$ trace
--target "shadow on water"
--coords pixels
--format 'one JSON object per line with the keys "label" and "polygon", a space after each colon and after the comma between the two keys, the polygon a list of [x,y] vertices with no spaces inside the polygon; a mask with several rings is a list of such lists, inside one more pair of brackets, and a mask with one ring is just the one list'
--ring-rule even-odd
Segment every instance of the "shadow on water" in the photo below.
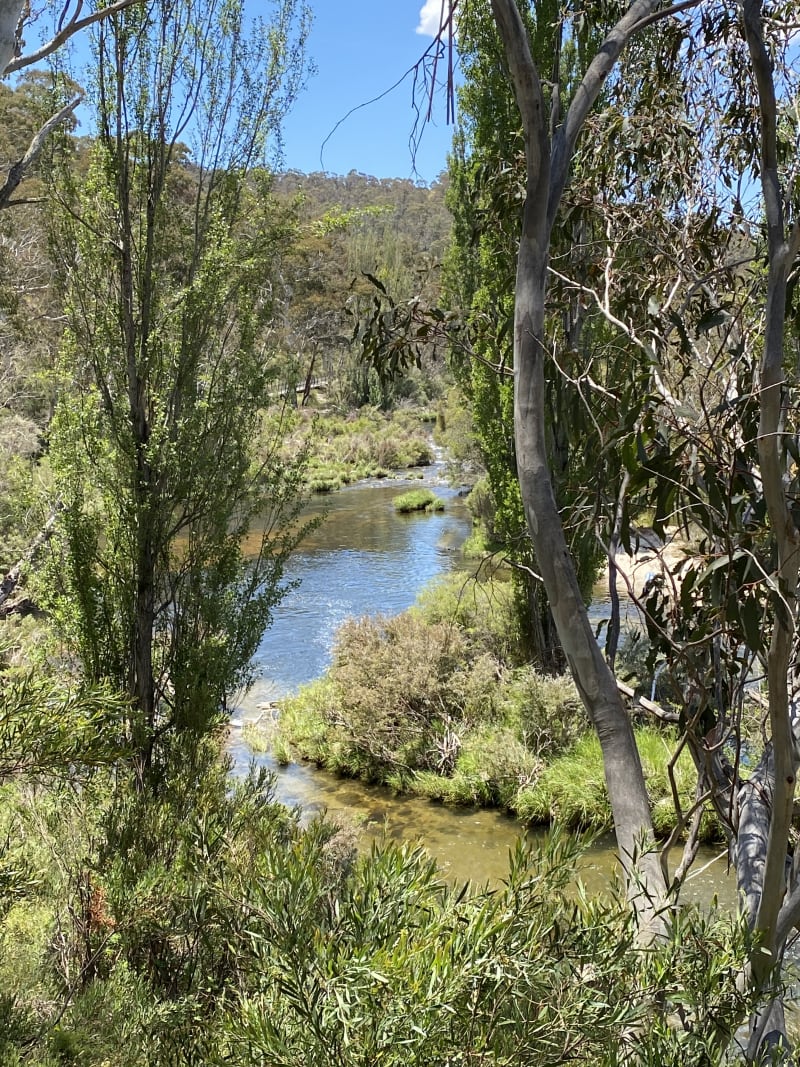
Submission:
{"label": "shadow on water", "polygon": [[[454,569],[460,562],[458,550],[472,527],[463,500],[450,488],[436,485],[436,492],[446,500],[445,512],[428,515],[397,515],[392,499],[408,489],[408,482],[380,483],[354,487],[312,502],[308,515],[327,513],[325,521],[313,531],[290,561],[286,577],[293,586],[280,606],[255,658],[260,677],[232,716],[230,750],[236,768],[242,772],[252,761],[275,772],[278,799],[290,806],[300,806],[306,818],[321,810],[363,827],[364,844],[386,837],[422,843],[451,879],[479,884],[500,881],[508,872],[508,856],[522,831],[519,823],[495,811],[446,807],[416,798],[398,797],[388,790],[337,777],[304,763],[279,768],[269,756],[254,756],[241,737],[242,726],[269,713],[270,703],[322,674],[329,664],[335,631],[347,617],[377,614],[394,615],[412,606],[420,590],[433,579]],[[713,862],[718,853],[706,850],[696,865],[713,864],[689,885],[688,898],[709,901],[716,892],[724,904],[732,905],[736,889],[725,875],[724,859]],[[580,874],[590,892],[602,890],[617,871],[612,838],[606,836],[590,848],[581,863]],[[593,620],[602,619],[603,605],[593,607]]]}

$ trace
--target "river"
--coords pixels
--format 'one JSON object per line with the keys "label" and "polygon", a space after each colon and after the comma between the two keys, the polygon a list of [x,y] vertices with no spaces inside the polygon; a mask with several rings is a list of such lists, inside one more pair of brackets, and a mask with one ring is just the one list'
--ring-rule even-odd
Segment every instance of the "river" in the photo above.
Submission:
{"label": "river", "polygon": [[[260,677],[233,714],[230,747],[235,764],[241,771],[254,757],[241,738],[242,726],[268,712],[271,702],[322,674],[329,663],[334,633],[345,617],[369,614],[397,614],[413,604],[419,591],[432,579],[460,565],[460,547],[472,527],[463,499],[452,489],[438,484],[436,467],[424,478],[447,503],[441,513],[398,515],[393,508],[394,497],[421,482],[380,482],[344,489],[330,497],[314,499],[307,510],[310,516],[326,514],[324,522],[311,532],[289,563],[286,578],[292,584],[255,656]],[[269,756],[258,756],[256,762],[275,771],[277,798],[308,813],[324,810],[362,825],[365,840],[387,837],[421,842],[453,880],[495,883],[507,873],[509,853],[522,831],[518,823],[495,811],[449,808],[336,777],[303,763],[279,768]],[[706,868],[693,882],[689,896],[707,900],[715,893],[729,903],[736,894],[716,853],[707,850],[696,866]],[[600,841],[587,852],[580,874],[590,890],[600,890],[617,869],[611,839]],[[602,605],[595,605],[594,616],[602,615]]]}

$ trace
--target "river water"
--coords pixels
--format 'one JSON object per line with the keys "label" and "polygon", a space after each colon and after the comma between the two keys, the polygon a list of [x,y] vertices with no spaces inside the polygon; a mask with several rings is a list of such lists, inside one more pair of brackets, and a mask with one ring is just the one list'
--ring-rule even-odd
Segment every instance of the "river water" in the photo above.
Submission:
{"label": "river water", "polygon": [[[319,676],[328,666],[335,630],[347,617],[378,613],[393,615],[409,608],[426,583],[460,565],[460,548],[472,525],[462,498],[453,489],[436,483],[438,471],[433,468],[422,482],[380,482],[344,489],[330,497],[314,499],[307,514],[327,516],[291,558],[286,577],[292,585],[263,640],[255,658],[260,677],[232,716],[230,750],[240,771],[254,759],[241,737],[242,726],[270,712],[271,702]],[[341,779],[303,763],[281,768],[267,755],[254,758],[275,773],[278,799],[309,814],[322,810],[362,825],[365,841],[387,837],[421,842],[452,879],[477,883],[500,881],[508,871],[508,854],[523,831],[517,822],[494,811],[449,808],[415,798],[396,797],[390,791]],[[708,851],[696,864],[707,868],[695,879],[686,895],[707,901],[716,893],[730,903],[736,892],[715,852]],[[580,875],[590,890],[600,890],[616,872],[611,838],[597,843],[586,854]],[[430,483],[447,504],[443,513],[398,515],[392,501],[410,487]],[[594,618],[602,617],[603,605],[594,605]]]}

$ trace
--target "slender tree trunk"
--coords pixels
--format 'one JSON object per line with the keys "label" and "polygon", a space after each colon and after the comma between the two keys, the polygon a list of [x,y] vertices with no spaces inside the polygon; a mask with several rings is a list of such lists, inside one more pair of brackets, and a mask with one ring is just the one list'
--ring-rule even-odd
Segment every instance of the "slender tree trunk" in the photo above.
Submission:
{"label": "slender tree trunk", "polygon": [[[651,919],[664,903],[666,886],[658,859],[652,850],[654,841],[649,801],[631,723],[590,625],[556,503],[547,459],[544,361],[549,353],[545,333],[545,304],[550,235],[577,129],[573,130],[571,145],[563,140],[552,157],[540,79],[528,47],[527,36],[514,0],[492,0],[492,9],[504,46],[525,135],[527,174],[526,196],[518,255],[514,316],[515,436],[519,480],[526,519],[564,653],[585,706],[599,737],[617,841],[628,879],[629,892],[641,914]],[[569,130],[576,122],[572,107],[566,121]],[[597,96],[604,74],[594,74]],[[615,45],[618,54],[625,39]]]}
{"label": "slender tree trunk", "polygon": [[638,877],[654,908],[661,906],[666,888],[656,854],[641,852],[652,848],[654,841],[648,796],[630,719],[622,704],[614,678],[605,661],[590,624],[554,496],[546,456],[544,404],[544,312],[546,253],[528,216],[534,212],[526,208],[519,253],[515,321],[515,438],[522,500],[534,547],[566,660],[601,743],[606,779],[619,848],[634,891]]}
{"label": "slender tree trunk", "polygon": [[17,29],[23,11],[25,0],[0,0],[0,72],[4,72],[15,56],[18,44]]}
{"label": "slender tree trunk", "polygon": [[[788,843],[798,763],[798,743],[791,711],[789,680],[797,604],[800,538],[784,489],[783,407],[784,401],[784,354],[787,278],[800,246],[800,227],[796,224],[787,240],[778,162],[777,129],[778,112],[771,59],[763,39],[762,0],[745,0],[742,6],[742,22],[758,97],[761,140],[760,174],[767,230],[768,268],[763,351],[760,383],[758,445],[762,486],[777,550],[777,567],[772,577],[773,625],[767,660],[767,671],[771,744],[742,803],[737,844],[737,875],[754,938],[750,977],[759,990],[767,991],[779,971],[791,902],[786,903]],[[775,997],[763,1019],[756,1018],[747,1058],[752,1062],[777,1043],[788,1047],[781,1000]]]}

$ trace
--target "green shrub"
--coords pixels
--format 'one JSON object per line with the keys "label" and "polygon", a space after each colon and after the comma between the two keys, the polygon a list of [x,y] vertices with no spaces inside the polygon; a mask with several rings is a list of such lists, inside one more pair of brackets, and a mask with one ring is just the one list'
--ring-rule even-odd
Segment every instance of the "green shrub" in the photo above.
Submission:
{"label": "green shrub", "polygon": [[412,772],[423,770],[451,776],[464,738],[474,726],[498,720],[498,664],[487,652],[472,657],[462,631],[450,624],[426,622],[420,613],[411,611],[392,619],[349,620],[338,632],[332,663],[324,681],[315,682],[284,702],[278,725],[278,736],[294,750],[334,771],[383,782],[400,773],[408,783]]}
{"label": "green shrub", "polygon": [[588,719],[571,677],[567,675],[553,677],[540,674],[530,667],[522,667],[511,672],[504,678],[501,697],[504,719],[515,726],[521,741],[542,757],[551,756],[564,751],[589,729]]}
{"label": "green shrub", "polygon": [[497,536],[494,523],[496,507],[494,499],[489,483],[488,477],[484,476],[473,487],[467,497],[467,507],[477,527],[482,530],[488,542],[494,542]]}
{"label": "green shrub", "polygon": [[[747,948],[744,924],[735,918],[676,909],[666,938],[641,952],[630,912],[617,895],[590,900],[573,889],[580,843],[557,829],[540,847],[519,846],[504,884],[484,892],[448,885],[421,850],[392,844],[358,855],[354,829],[315,819],[305,828],[274,799],[265,776],[232,781],[213,742],[199,749],[196,763],[165,779],[157,796],[124,779],[86,784],[71,800],[40,782],[27,800],[30,823],[18,825],[42,870],[32,897],[16,904],[0,923],[0,1063],[9,1067],[120,1067],[302,1064],[307,1067],[468,1063],[557,1065],[567,1049],[576,1064],[608,1067],[624,1062],[663,1067],[720,1062],[712,1036],[736,1027],[749,1006],[736,991]],[[509,725],[492,721],[464,731],[449,780],[428,770],[411,778],[395,767],[386,777],[449,803],[497,796],[543,771]],[[649,784],[661,791],[670,739],[651,729],[640,741]],[[330,705],[324,684],[304,692],[301,722],[311,738]],[[598,758],[584,738],[573,749],[573,775],[578,781]],[[8,789],[0,793],[5,829],[17,818]],[[681,1009],[690,1019],[689,1029],[675,1028]]]}
{"label": "green shrub", "polygon": [[348,620],[338,632],[329,676],[337,696],[335,710],[327,715],[335,736],[352,749],[358,749],[376,763],[408,768],[443,769],[452,758],[452,736],[462,713],[450,685],[451,679],[459,673],[466,652],[459,632],[450,626],[426,626],[417,615],[407,613],[393,618]]}
{"label": "green shrub", "polygon": [[[230,1015],[226,1035],[230,1061],[245,1067],[274,1063],[327,1067],[330,1063],[392,1067],[452,1063],[532,1064],[551,1067],[569,1060],[592,1067],[610,1067],[623,1061],[662,1067],[719,1062],[713,1036],[748,1009],[746,1001],[736,993],[735,980],[745,952],[744,924],[733,919],[705,918],[693,911],[682,916],[671,935],[645,953],[637,951],[635,923],[619,897],[590,902],[566,891],[574,876],[576,846],[557,833],[540,851],[520,847],[513,859],[507,884],[495,891],[470,893],[446,887],[422,854],[407,847],[381,848],[355,863],[328,896],[311,858],[319,848],[313,840],[270,867],[270,883],[255,879],[249,886],[250,917],[249,970],[260,979],[246,990],[238,1011]],[[677,1006],[692,1005],[692,1027],[675,1031],[669,1018]],[[708,981],[709,960],[713,960],[713,981]]]}
{"label": "green shrub", "polygon": [[418,608],[423,618],[432,623],[442,623],[457,627],[466,639],[472,656],[486,652],[502,663],[519,663],[521,656],[520,637],[511,584],[504,581],[478,579],[471,573],[455,572],[440,579],[428,586],[418,597]]}
{"label": "green shrub", "polygon": [[542,763],[530,749],[519,741],[514,731],[505,726],[493,727],[485,725],[478,728],[465,738],[455,768],[454,777],[470,784],[473,792],[474,800],[507,808],[513,805],[518,790],[536,779],[541,772]]}
{"label": "green shrub", "polygon": [[442,803],[467,806],[475,805],[499,807],[513,811],[516,795],[521,786],[535,779],[541,768],[541,763],[530,750],[520,743],[513,732],[505,727],[482,726],[464,736],[452,775],[446,776],[430,771],[416,771],[407,784],[407,788],[414,793]]}

